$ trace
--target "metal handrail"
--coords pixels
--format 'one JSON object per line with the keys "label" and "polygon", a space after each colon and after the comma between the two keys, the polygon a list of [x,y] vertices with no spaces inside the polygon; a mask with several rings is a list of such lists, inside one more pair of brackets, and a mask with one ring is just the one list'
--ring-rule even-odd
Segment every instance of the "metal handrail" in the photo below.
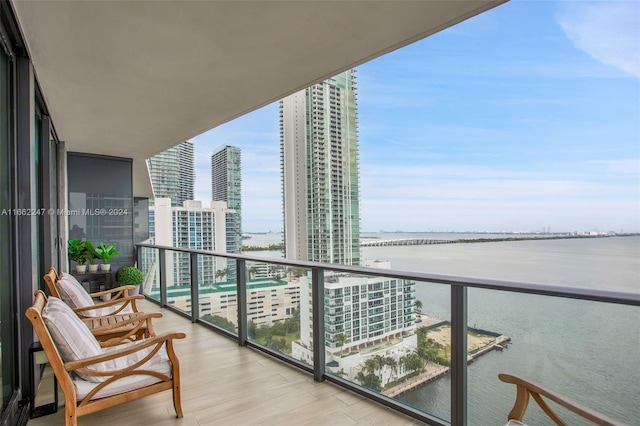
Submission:
{"label": "metal handrail", "polygon": [[240,260],[271,263],[312,269],[316,268],[320,269],[357,274],[380,276],[472,288],[542,295],[635,306],[640,306],[640,293],[634,293],[609,290],[547,284],[542,283],[524,282],[424,273],[399,270],[335,264],[279,258],[262,257],[249,255],[242,255],[151,244],[139,243],[135,246],[222,257]]}
{"label": "metal handrail", "polygon": [[[189,253],[192,272],[191,279],[191,313],[181,313],[195,322],[201,322],[198,317],[198,255],[213,256],[236,260],[238,320],[238,333],[236,337],[224,330],[219,331],[229,337],[236,338],[240,346],[251,346],[287,363],[313,373],[315,381],[328,380],[428,424],[442,426],[450,425],[465,426],[468,420],[467,401],[468,397],[467,378],[467,334],[468,288],[474,288],[558,297],[634,306],[640,306],[640,293],[633,293],[536,283],[454,276],[355,266],[226,253],[141,243],[137,243],[136,248],[144,247],[158,250],[160,269],[160,304],[167,308],[166,265],[164,254],[168,251]],[[325,374],[325,332],[324,301],[325,271],[340,272],[353,275],[365,275],[449,285],[451,309],[451,423],[447,422],[334,375]],[[246,300],[247,278],[245,271],[247,261],[274,264],[304,268],[311,271],[313,321],[313,369],[298,360],[290,358],[250,341],[247,337],[247,315]]]}

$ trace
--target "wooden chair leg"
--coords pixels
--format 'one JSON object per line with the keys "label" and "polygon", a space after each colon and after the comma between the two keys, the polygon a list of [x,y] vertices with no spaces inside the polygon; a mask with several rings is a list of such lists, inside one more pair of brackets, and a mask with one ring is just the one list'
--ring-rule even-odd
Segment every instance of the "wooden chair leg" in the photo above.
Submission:
{"label": "wooden chair leg", "polygon": [[173,392],[173,396],[174,408],[176,412],[177,418],[182,418],[183,414],[181,404],[181,395],[179,383],[177,384],[174,380]]}
{"label": "wooden chair leg", "polygon": [[77,417],[75,408],[75,402],[70,402],[65,400],[65,426],[77,426]]}

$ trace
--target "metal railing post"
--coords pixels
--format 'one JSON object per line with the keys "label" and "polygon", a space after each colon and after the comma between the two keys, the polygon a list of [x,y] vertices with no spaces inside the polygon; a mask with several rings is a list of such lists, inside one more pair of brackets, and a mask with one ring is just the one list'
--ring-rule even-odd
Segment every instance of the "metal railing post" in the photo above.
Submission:
{"label": "metal railing post", "polygon": [[451,426],[466,426],[468,413],[467,406],[467,298],[467,286],[452,285],[451,288]]}
{"label": "metal railing post", "polygon": [[236,260],[237,294],[238,332],[238,342],[240,346],[245,346],[248,338],[247,333],[248,329],[247,312],[247,291],[246,268],[246,260]]}
{"label": "metal railing post", "polygon": [[160,302],[161,307],[167,306],[167,292],[166,279],[167,275],[166,266],[166,256],[170,253],[167,253],[165,249],[158,249],[159,273]]}
{"label": "metal railing post", "polygon": [[320,382],[324,381],[325,367],[325,351],[324,296],[324,269],[312,268],[312,292],[313,342],[314,376],[314,380]]}
{"label": "metal railing post", "polygon": [[199,280],[198,261],[198,254],[194,253],[190,253],[190,274],[191,278],[190,282],[191,298],[191,318],[192,322],[197,322],[199,315],[199,299],[198,284]]}

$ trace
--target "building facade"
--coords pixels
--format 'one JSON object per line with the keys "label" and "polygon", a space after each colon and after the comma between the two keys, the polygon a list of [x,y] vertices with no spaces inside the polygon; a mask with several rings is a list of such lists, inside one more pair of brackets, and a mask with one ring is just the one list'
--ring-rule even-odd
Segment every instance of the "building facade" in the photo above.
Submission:
{"label": "building facade", "polygon": [[214,151],[211,157],[211,176],[212,200],[226,202],[228,207],[236,212],[236,221],[232,224],[234,229],[230,229],[231,235],[235,236],[228,241],[230,252],[240,253],[242,246],[242,221],[241,213],[242,209],[241,196],[241,149],[229,145],[225,145]]}
{"label": "building facade", "polygon": [[[188,200],[184,202],[182,207],[171,206],[172,202],[169,198],[156,198],[154,205],[149,207],[149,232],[151,241],[156,244],[161,245],[213,251],[226,252],[228,247],[227,242],[230,237],[228,223],[235,222],[235,212],[227,208],[224,202],[213,202],[211,208],[203,207],[201,201]],[[217,279],[229,275],[235,276],[235,261],[222,258],[217,258],[209,256],[198,256],[198,282],[199,286],[213,285]],[[166,277],[167,287],[189,286],[191,278],[190,256],[177,252],[171,252],[170,256],[166,259],[168,271],[173,271]],[[143,251],[142,256],[143,270],[159,270],[154,265],[157,260],[155,251]]]}
{"label": "building facade", "polygon": [[195,171],[194,166],[194,146],[192,142],[187,141],[151,157],[147,160],[147,164],[150,175],[155,198],[167,198],[171,199],[171,205],[177,207],[182,206],[184,201],[193,200],[194,196]]}
{"label": "building facade", "polygon": [[[415,322],[415,282],[408,280],[347,274],[325,275],[325,345],[327,362],[332,362],[338,372],[341,368],[348,377],[353,378],[366,358],[379,351],[391,353],[398,359],[401,354],[400,348],[416,349]],[[310,363],[312,360],[312,317],[307,307],[311,305],[311,279],[307,277],[300,277],[300,340],[292,343],[292,357]],[[377,262],[366,266],[390,269],[390,262]]]}
{"label": "building facade", "polygon": [[285,254],[287,258],[353,265],[360,265],[359,174],[355,70],[350,70],[282,99],[280,106],[281,163],[284,221]]}
{"label": "building facade", "polygon": [[[300,287],[298,283],[268,278],[260,278],[247,281],[247,318],[254,323],[256,327],[271,326],[277,322],[290,318],[299,307]],[[225,319],[237,326],[238,311],[236,281],[224,281],[200,290],[199,314],[201,318],[206,315],[217,316]],[[176,288],[169,290],[170,303],[180,309],[187,311],[191,311],[191,299],[190,288]]]}

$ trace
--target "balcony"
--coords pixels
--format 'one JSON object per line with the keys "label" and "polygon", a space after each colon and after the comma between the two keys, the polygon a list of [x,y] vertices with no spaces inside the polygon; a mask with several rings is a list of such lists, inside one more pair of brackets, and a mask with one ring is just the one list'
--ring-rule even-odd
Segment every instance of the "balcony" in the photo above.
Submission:
{"label": "balcony", "polygon": [[[515,358],[514,366],[524,375],[547,374],[538,366],[547,364],[549,359],[560,360],[569,375],[575,378],[596,374],[611,375],[621,366],[635,364],[638,354],[625,349],[630,344],[618,341],[614,349],[608,349],[601,336],[594,349],[592,336],[582,330],[580,315],[570,315],[565,322],[551,325],[576,343],[567,345],[547,338],[549,328],[540,312],[563,301],[572,312],[602,312],[602,316],[613,315],[637,318],[640,299],[639,295],[577,288],[564,288],[547,285],[452,277],[397,271],[207,252],[141,244],[138,251],[141,258],[153,259],[153,266],[146,264],[148,271],[154,270],[156,274],[145,288],[147,297],[193,321],[235,340],[249,352],[261,351],[266,358],[275,358],[299,369],[302,375],[312,373],[317,382],[331,382],[420,421],[435,425],[497,424],[505,419],[515,396],[515,390],[498,382],[497,375],[503,368],[503,357]],[[325,335],[340,324],[325,322],[325,308],[329,301],[324,292],[324,282],[331,282],[332,289],[341,284],[346,288],[354,284],[349,279],[359,278],[365,280],[406,279],[414,281],[419,293],[428,290],[430,299],[441,299],[449,314],[437,320],[423,316],[419,324],[415,322],[413,302],[403,302],[400,308],[406,315],[391,329],[378,322],[367,329],[368,337],[352,342],[333,336],[331,345],[325,345]],[[353,354],[361,357],[361,365],[378,354],[404,354],[420,352],[412,341],[417,335],[415,330],[426,326],[429,337],[440,345],[440,353],[423,359],[423,372],[429,372],[437,357],[445,357],[451,366],[443,379],[433,379],[434,386],[425,386],[439,404],[432,404],[400,395],[390,399],[386,394],[393,385],[394,372],[379,371],[382,381],[377,388],[366,387],[356,376],[355,371],[343,376],[331,365],[354,361]],[[301,288],[312,288],[311,292],[300,292],[300,311],[309,313],[302,322],[292,325],[291,317],[274,320],[275,327],[288,330],[270,337],[251,326],[253,313],[248,308],[246,287],[256,284],[246,280],[247,263],[253,261],[303,269],[307,272],[301,276]],[[238,282],[231,285],[239,307],[236,317],[214,318],[201,314],[198,307],[209,294],[193,285],[188,299],[196,302],[184,304],[185,294],[179,295],[165,284],[173,278],[167,276],[163,260],[171,257],[173,251],[191,257],[190,281],[198,283],[200,257],[207,256],[226,258],[236,262]],[[491,325],[490,331],[468,326],[466,319],[469,310],[475,311],[479,298],[490,300],[490,309],[501,312],[500,301],[505,294],[515,294],[521,305],[517,318],[511,317]],[[614,417],[619,413],[626,422],[635,415],[635,408],[628,406],[616,407],[616,413],[609,412],[606,391],[592,408]],[[571,361],[575,350],[588,350],[600,354],[593,367],[587,373],[584,366]],[[513,323],[521,324],[521,334],[491,337],[489,346],[479,347],[476,341],[511,327]],[[560,392],[580,401],[586,394],[566,379]],[[478,406],[496,406],[489,421],[479,413]],[[533,418],[532,424],[544,423],[545,417]],[[207,384],[214,390],[209,399],[215,401],[215,384]],[[638,338],[625,333],[632,345]],[[498,344],[512,337],[513,345]],[[611,350],[620,351],[620,357],[611,357]],[[211,283],[224,289],[230,283]],[[522,356],[524,350],[528,359],[521,362]],[[593,350],[602,344],[602,351]],[[144,270],[145,262],[138,260]],[[487,366],[499,369],[492,372]],[[484,392],[488,386],[493,392]],[[330,354],[324,348],[332,348]]]}
{"label": "balcony", "polygon": [[[329,424],[371,424],[377,422],[384,424],[419,424],[410,418],[329,382],[318,383],[314,381],[312,375],[264,355],[260,351],[239,346],[236,342],[166,309],[162,309],[163,317],[153,324],[158,333],[181,330],[187,334],[187,339],[176,341],[175,349],[180,359],[184,418],[180,420],[175,419],[170,392],[165,392],[117,407],[81,417],[79,424],[83,426],[94,426],[112,425],[129,426],[145,424],[152,425],[176,425],[180,424],[207,425],[278,424],[304,423]],[[64,408],[54,414],[30,420],[29,426],[64,424]],[[45,392],[51,389],[51,374],[45,371],[45,378],[41,384],[37,404],[53,397]],[[141,306],[146,311],[159,311],[158,306],[146,300]]]}

